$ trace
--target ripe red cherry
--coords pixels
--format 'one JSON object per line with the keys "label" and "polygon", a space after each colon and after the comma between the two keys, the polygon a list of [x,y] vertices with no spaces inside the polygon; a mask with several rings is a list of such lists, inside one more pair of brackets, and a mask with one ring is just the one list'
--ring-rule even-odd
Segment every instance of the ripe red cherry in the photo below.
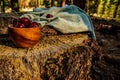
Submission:
{"label": "ripe red cherry", "polygon": [[30,28],[34,27],[38,27],[40,25],[36,22],[31,22],[30,27],[29,25]]}
{"label": "ripe red cherry", "polygon": [[26,27],[30,25],[31,22],[29,18],[25,17],[22,17],[22,19],[21,17],[19,21],[25,25]]}
{"label": "ripe red cherry", "polygon": [[47,13],[46,18],[52,18],[54,16],[52,14],[48,14]]}
{"label": "ripe red cherry", "polygon": [[25,28],[25,25],[22,23],[18,23],[16,27],[19,28]]}

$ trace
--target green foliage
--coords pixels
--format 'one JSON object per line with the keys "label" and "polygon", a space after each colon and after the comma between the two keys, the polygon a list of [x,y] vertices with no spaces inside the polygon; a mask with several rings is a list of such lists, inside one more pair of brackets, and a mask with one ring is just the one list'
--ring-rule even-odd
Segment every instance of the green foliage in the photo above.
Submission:
{"label": "green foliage", "polygon": [[4,0],[5,4],[5,6],[10,6],[10,0]]}
{"label": "green foliage", "polygon": [[[110,18],[120,18],[120,1],[118,0],[85,0],[87,1],[86,6],[86,11],[88,11],[88,13],[92,14],[96,13],[99,17]],[[46,7],[59,6],[61,5],[61,0],[40,0],[40,5],[44,6],[43,5]],[[12,7],[10,2],[11,0],[4,0],[4,4],[4,8]],[[33,7],[37,6],[36,3],[37,0],[32,0],[29,2],[29,6]],[[14,5],[15,8],[20,7],[20,2],[19,5],[16,3],[14,3],[14,0],[12,0]],[[66,1],[70,3],[68,4],[72,4],[74,0],[68,0]],[[18,0],[19,2],[22,1],[22,2],[25,0]],[[3,0],[0,0],[2,3]],[[1,4],[0,6],[2,6]]]}
{"label": "green foliage", "polygon": [[[120,18],[120,9],[119,8],[120,8],[120,1],[119,0],[99,0],[99,2],[95,2],[95,0],[92,0],[94,2],[94,4],[90,3],[91,4],[89,9],[91,11],[91,13],[97,13],[97,14],[99,17],[103,17],[103,18]],[[95,6],[95,4],[98,4],[98,6]],[[94,7],[95,7],[95,8]],[[94,8],[94,9],[93,9]],[[97,9],[96,9],[97,8]]]}
{"label": "green foliage", "polygon": [[89,2],[89,9],[90,13],[96,13],[97,12],[97,8],[99,3],[99,0],[92,0],[90,1]]}

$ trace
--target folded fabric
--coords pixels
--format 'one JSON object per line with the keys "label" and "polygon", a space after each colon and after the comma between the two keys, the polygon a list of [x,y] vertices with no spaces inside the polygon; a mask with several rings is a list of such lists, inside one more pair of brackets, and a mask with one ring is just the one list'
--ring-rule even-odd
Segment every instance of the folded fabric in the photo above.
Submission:
{"label": "folded fabric", "polygon": [[[94,32],[94,28],[92,22],[90,18],[86,13],[85,11],[78,7],[74,5],[68,5],[70,6],[60,7],[52,7],[48,9],[40,8],[42,9],[36,8],[32,11],[34,12],[30,12],[23,15],[20,17],[27,17],[31,19],[33,21],[35,21],[39,23],[43,26],[45,25],[54,26],[52,27],[59,31],[65,34],[67,33],[71,33],[84,32],[89,31],[92,38],[96,40],[96,37]],[[49,14],[53,15],[53,17],[51,18],[46,18],[46,15]]]}

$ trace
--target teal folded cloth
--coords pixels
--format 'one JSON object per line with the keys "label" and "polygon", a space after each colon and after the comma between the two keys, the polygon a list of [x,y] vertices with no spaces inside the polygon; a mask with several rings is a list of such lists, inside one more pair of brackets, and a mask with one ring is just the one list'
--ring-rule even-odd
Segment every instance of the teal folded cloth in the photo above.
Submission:
{"label": "teal folded cloth", "polygon": [[[70,33],[85,32],[90,32],[90,36],[94,39],[96,40],[96,38],[93,25],[91,20],[89,16],[87,15],[85,11],[78,7],[74,5],[68,5],[70,6],[60,7],[52,7],[48,9],[42,8],[35,8],[34,7],[33,12],[29,12],[25,14],[24,14],[20,17],[27,17],[31,19],[33,21],[35,21],[39,23],[43,26],[47,25],[52,26],[53,26],[53,28],[61,32],[62,33],[67,34],[65,33]],[[49,14],[53,15],[53,17],[49,18],[45,17]]]}

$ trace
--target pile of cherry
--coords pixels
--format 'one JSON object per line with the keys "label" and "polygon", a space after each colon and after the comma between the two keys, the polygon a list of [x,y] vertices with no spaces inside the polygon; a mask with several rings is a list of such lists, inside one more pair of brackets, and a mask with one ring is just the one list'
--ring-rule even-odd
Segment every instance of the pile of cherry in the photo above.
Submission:
{"label": "pile of cherry", "polygon": [[[34,22],[29,19],[29,18],[26,17],[22,17],[18,19],[14,19],[13,22],[13,27],[20,28],[29,28],[38,27],[40,25],[36,22]],[[54,17],[50,14],[47,14],[46,17],[47,18],[51,18]]]}
{"label": "pile of cherry", "polygon": [[29,18],[25,17],[21,17],[23,18],[15,19],[13,21],[13,27],[20,28],[27,28],[38,27],[40,25],[36,22],[32,22]]}

